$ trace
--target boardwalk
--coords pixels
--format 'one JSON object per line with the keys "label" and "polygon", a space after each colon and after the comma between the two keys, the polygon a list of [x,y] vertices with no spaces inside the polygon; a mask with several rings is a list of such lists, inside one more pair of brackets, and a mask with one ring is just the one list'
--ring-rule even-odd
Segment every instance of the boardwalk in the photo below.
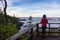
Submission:
{"label": "boardwalk", "polygon": [[60,37],[43,37],[45,38],[41,37],[37,37],[37,38],[33,40],[60,40]]}
{"label": "boardwalk", "polygon": [[[60,40],[60,38],[59,33],[57,33],[54,35],[48,35],[50,34],[46,35],[45,33],[45,36],[43,36],[39,33],[40,34],[33,39],[36,40]],[[52,33],[51,32],[51,34],[52,34]],[[57,34],[59,35],[56,35]]]}
{"label": "boardwalk", "polygon": [[[37,35],[39,35],[35,37],[34,40],[60,40],[60,36],[59,29],[58,28],[49,28],[49,32],[47,32],[46,31],[45,36],[43,36],[41,31],[38,29],[40,29],[37,24]],[[50,27],[50,23],[49,26]]]}
{"label": "boardwalk", "polygon": [[[50,24],[56,24],[54,23],[49,23],[49,28],[45,28],[50,30],[46,30],[46,32],[44,36],[45,37],[41,37],[44,35],[42,35],[42,31],[40,27],[38,25],[40,24],[36,24],[34,27],[34,25],[31,27],[26,27],[22,29],[16,34],[7,39],[7,40],[11,39],[9,40],[17,40],[18,39],[19,40],[19,37],[29,31],[30,33],[28,37],[26,37],[26,40],[60,40],[60,29],[58,28],[50,28]],[[36,29],[33,28],[37,27],[36,28]],[[59,24],[60,24],[60,23],[56,23]]]}

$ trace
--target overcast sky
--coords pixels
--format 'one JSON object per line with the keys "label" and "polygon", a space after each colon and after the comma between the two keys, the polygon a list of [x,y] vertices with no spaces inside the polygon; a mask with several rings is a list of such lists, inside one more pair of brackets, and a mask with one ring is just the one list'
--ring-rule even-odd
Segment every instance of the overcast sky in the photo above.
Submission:
{"label": "overcast sky", "polygon": [[60,17],[60,0],[7,0],[8,3],[7,14],[13,16],[15,14],[16,17],[29,17],[30,15],[34,17],[40,17],[44,14],[46,14],[48,18],[49,17]]}

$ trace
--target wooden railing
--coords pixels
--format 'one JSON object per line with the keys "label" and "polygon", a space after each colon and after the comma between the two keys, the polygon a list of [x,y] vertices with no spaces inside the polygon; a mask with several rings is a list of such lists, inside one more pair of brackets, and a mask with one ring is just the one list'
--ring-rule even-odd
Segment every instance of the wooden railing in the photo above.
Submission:
{"label": "wooden railing", "polygon": [[[50,31],[44,33],[49,33],[49,37],[50,37],[50,33],[59,33],[60,36],[60,33],[60,28],[58,27],[54,28],[56,27],[51,27],[51,24],[59,24],[60,27],[60,23],[48,23],[49,27],[45,28],[49,30]],[[43,32],[39,32],[39,29],[42,29],[42,27],[39,27],[39,24],[41,23],[37,23],[36,27],[37,25],[37,35],[40,35],[38,34]],[[59,31],[59,32],[51,32],[50,29],[58,29]]]}
{"label": "wooden railing", "polygon": [[[12,36],[11,35],[11,39],[10,37],[9,40],[19,40],[19,37],[23,34],[30,30],[30,36],[27,37],[26,40],[33,40],[35,36],[34,32],[35,33],[36,32],[38,34],[36,34],[38,37],[39,33],[43,33],[38,31],[40,30],[38,29],[42,29],[43,28],[39,28],[39,24],[41,23],[38,23],[34,26],[36,26],[36,30],[34,31],[33,32],[33,27],[28,27],[25,29],[21,31],[20,31],[16,34]],[[48,23],[49,27],[45,29],[49,29],[49,33],[48,31],[47,34],[48,32],[50,37],[50,33],[60,33],[60,32],[54,32],[50,32],[50,29],[58,29],[60,31],[60,29],[58,28],[51,28],[51,26],[49,25],[54,24],[60,24],[60,23]],[[7,39],[7,40],[8,40],[8,39]]]}
{"label": "wooden railing", "polygon": [[19,37],[25,33],[29,31],[30,31],[30,36],[27,37],[26,40],[30,40],[28,39],[33,40],[33,33],[36,31],[33,31],[33,26],[29,27],[25,27],[24,29],[20,30],[19,31],[19,32],[7,39],[5,40],[19,40]]}
{"label": "wooden railing", "polygon": [[[54,28],[56,27],[53,27],[51,28],[51,24],[59,24],[60,27],[60,23],[48,23],[48,27],[45,29],[49,29],[49,31],[45,33],[48,33],[49,35],[49,36],[44,36],[46,37],[50,37],[50,34],[51,33],[58,33],[60,35],[60,28],[58,27]],[[42,29],[42,27],[38,27],[40,26],[38,25],[42,23],[37,23],[36,25],[36,29],[37,28],[35,32],[37,33],[36,36],[36,37],[40,35],[38,34],[43,32],[39,32],[39,29]],[[51,32],[50,29],[57,29],[59,30],[59,32]],[[33,40],[34,38],[33,33],[32,35],[33,32],[31,34],[31,38],[30,36],[31,39],[29,40]],[[34,30],[30,30],[32,31],[33,31]],[[42,37],[41,35],[40,37]],[[52,35],[51,37],[53,37]],[[54,35],[54,37],[55,37],[55,36]],[[57,36],[56,35],[56,37],[57,37]]]}

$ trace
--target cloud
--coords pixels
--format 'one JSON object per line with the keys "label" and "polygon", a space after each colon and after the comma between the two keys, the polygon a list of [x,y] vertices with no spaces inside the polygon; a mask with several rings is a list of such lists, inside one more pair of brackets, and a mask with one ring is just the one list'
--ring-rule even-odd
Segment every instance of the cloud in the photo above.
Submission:
{"label": "cloud", "polygon": [[[60,6],[58,5],[59,6],[53,5],[55,6],[45,5],[44,5],[40,7],[32,7],[34,6],[30,7],[20,7],[22,6],[16,7],[8,8],[7,12],[8,14],[13,16],[15,13],[16,17],[29,17],[31,15],[34,17],[40,17],[44,14],[45,14],[49,17],[58,16],[60,15],[60,10],[59,12],[60,8],[59,10]],[[51,14],[52,14],[52,15],[51,16]]]}
{"label": "cloud", "polygon": [[[13,16],[15,14],[16,17],[29,17],[31,15],[34,17],[42,17],[43,14],[45,14],[49,17],[54,17],[52,16],[56,17],[54,16],[58,17],[56,16],[60,17],[60,10],[59,12],[60,8],[59,0],[47,0],[49,1],[45,0],[46,1],[42,0],[38,1],[40,0],[32,0],[34,1],[30,0],[16,0],[18,1],[12,0],[7,0],[8,3],[7,14]],[[18,7],[17,5],[18,3]],[[14,5],[15,5],[15,6],[14,7]],[[52,14],[52,15],[51,16],[51,14]]]}

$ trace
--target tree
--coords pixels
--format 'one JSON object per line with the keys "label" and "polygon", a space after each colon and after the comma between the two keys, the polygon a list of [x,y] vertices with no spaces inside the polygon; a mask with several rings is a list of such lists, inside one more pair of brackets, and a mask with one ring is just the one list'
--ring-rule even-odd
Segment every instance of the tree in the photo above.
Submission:
{"label": "tree", "polygon": [[8,22],[6,10],[7,8],[7,2],[8,1],[4,0],[5,4],[4,10],[4,14],[6,21],[7,22]]}
{"label": "tree", "polygon": [[7,8],[7,1],[5,0],[0,0],[3,7],[4,16],[7,24],[7,22],[8,22],[6,10]]}

